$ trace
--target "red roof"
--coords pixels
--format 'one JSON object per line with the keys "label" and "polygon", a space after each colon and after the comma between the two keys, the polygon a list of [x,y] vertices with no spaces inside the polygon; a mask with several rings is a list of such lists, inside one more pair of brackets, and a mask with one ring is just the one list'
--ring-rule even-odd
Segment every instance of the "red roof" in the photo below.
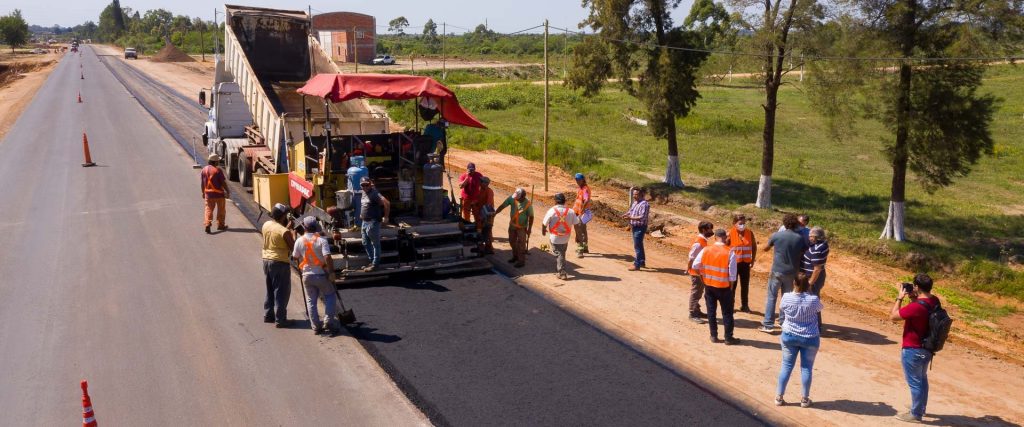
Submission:
{"label": "red roof", "polygon": [[454,92],[429,77],[405,75],[377,74],[318,74],[297,90],[301,94],[314,96],[337,102],[361,98],[393,100],[405,100],[426,97],[432,98],[438,103],[442,117],[451,123],[472,127],[487,128],[460,105]]}

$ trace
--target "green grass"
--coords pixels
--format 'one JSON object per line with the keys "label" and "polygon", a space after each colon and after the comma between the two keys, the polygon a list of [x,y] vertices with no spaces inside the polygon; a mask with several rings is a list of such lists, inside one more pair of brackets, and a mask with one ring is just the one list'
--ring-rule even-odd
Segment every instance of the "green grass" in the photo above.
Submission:
{"label": "green grass", "polygon": [[419,70],[414,71],[407,69],[382,71],[386,74],[405,74],[427,76],[444,83],[446,85],[507,82],[532,81],[543,79],[543,67],[536,65],[518,65],[505,67],[487,68],[453,69],[447,70],[445,79],[441,78],[442,70],[437,69]]}
{"label": "green grass", "polygon": [[[838,141],[830,137],[826,121],[816,113],[797,82],[782,87],[776,137],[773,201],[776,210],[810,213],[813,223],[827,228],[835,245],[891,264],[919,271],[947,273],[964,279],[970,289],[1016,298],[1024,302],[1024,274],[1010,269],[1005,262],[1009,255],[1024,253],[1024,75],[1024,69],[1006,64],[989,68],[983,89],[1004,99],[991,129],[996,143],[995,155],[981,159],[971,175],[930,195],[912,180],[908,184],[907,221],[908,242],[878,241],[887,211],[891,173],[879,141],[889,136],[877,122],[857,121],[854,136]],[[760,170],[763,92],[747,87],[701,87],[702,98],[689,116],[678,121],[682,169],[687,189],[673,190],[724,209],[745,211],[766,219],[778,220],[779,213],[766,213],[753,207]],[[648,129],[630,122],[625,116],[642,116],[640,102],[621,92],[610,88],[590,100],[579,93],[556,85],[551,87],[551,163],[571,171],[582,171],[597,179],[616,179],[657,185],[652,177],[662,176],[666,159],[666,143],[651,136]],[[489,131],[452,127],[451,142],[469,149],[494,149],[538,161],[543,119],[543,87],[515,84],[497,87],[455,90],[463,104],[489,127]]]}

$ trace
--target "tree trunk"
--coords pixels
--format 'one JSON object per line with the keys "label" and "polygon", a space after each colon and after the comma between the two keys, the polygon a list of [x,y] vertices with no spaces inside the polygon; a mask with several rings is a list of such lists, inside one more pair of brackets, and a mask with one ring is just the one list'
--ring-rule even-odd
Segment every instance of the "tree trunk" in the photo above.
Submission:
{"label": "tree trunk", "polygon": [[[905,60],[900,64],[896,116],[897,124],[895,145],[891,151],[893,175],[892,179],[890,205],[885,227],[879,239],[890,239],[898,241],[904,241],[905,237],[904,231],[906,178],[908,159],[908,143],[911,114],[910,92],[911,88],[912,70],[909,61]],[[901,48],[904,58],[910,58],[913,53],[915,42],[916,0],[907,0],[907,6],[900,21],[901,39]]]}
{"label": "tree trunk", "polygon": [[678,154],[677,134],[676,133],[675,118],[673,117],[668,124],[668,132],[667,136],[668,144],[668,158],[666,171],[664,179],[665,183],[672,187],[681,188],[685,185],[681,179],[680,164]]}
{"label": "tree trunk", "polygon": [[759,182],[756,205],[759,208],[766,209],[770,209],[772,204],[771,197],[771,191],[774,157],[774,137],[776,118],[778,86],[775,83],[770,73],[766,84],[766,102],[764,106],[765,120],[763,131],[763,146],[761,172],[761,177]]}

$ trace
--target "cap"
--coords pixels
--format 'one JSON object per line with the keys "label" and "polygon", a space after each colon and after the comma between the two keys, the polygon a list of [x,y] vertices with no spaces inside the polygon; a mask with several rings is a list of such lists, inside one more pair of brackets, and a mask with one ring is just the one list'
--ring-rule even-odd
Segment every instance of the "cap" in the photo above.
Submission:
{"label": "cap", "polygon": [[288,208],[285,204],[277,203],[272,207],[270,214],[271,218],[275,219],[275,220],[286,214],[288,212]]}
{"label": "cap", "polygon": [[364,184],[364,183],[368,184],[372,184],[372,181],[370,177],[368,176],[363,176],[360,180],[360,184]]}
{"label": "cap", "polygon": [[558,193],[554,195],[554,199],[557,204],[564,204],[566,201],[566,196],[562,193]]}
{"label": "cap", "polygon": [[215,153],[211,153],[208,157],[208,162],[217,162],[221,160],[220,156]]}
{"label": "cap", "polygon": [[302,225],[306,232],[315,232],[319,231],[319,225],[315,217],[311,216],[305,216],[302,221]]}
{"label": "cap", "polygon": [[575,175],[575,179],[577,180],[581,180],[585,179],[585,177],[583,173],[576,173]]}

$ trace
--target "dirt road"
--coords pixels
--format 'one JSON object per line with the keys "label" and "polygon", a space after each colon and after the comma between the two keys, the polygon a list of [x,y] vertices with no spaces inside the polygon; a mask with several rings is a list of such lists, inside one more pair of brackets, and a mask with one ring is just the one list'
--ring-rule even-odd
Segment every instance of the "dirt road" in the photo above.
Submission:
{"label": "dirt road", "polygon": [[[292,329],[275,329],[262,322],[262,274],[259,258],[260,237],[234,209],[228,215],[231,231],[210,236],[201,232],[201,201],[191,161],[86,48],[84,56],[65,56],[4,141],[0,158],[0,179],[8,190],[0,207],[0,296],[0,406],[5,407],[4,425],[72,425],[81,419],[79,379],[88,378],[97,419],[109,425],[304,425],[313,420],[338,420],[361,425],[415,425],[427,422],[354,339],[346,336],[322,340],[314,338],[303,320]],[[82,168],[81,131],[87,129],[96,168]],[[301,293],[294,288],[288,313],[302,320]],[[84,66],[86,80],[79,80],[79,60]],[[72,102],[80,88],[85,104]]]}
{"label": "dirt road", "polygon": [[[825,332],[815,366],[812,409],[770,406],[780,362],[778,338],[755,331],[764,308],[766,275],[771,261],[770,253],[760,255],[752,277],[750,303],[757,314],[737,314],[737,335],[745,345],[730,347],[708,343],[708,326],[692,324],[688,319],[689,278],[684,275],[686,251],[648,238],[647,265],[651,267],[641,272],[626,271],[632,260],[632,245],[627,231],[598,220],[590,229],[592,253],[581,259],[570,254],[574,278],[566,283],[553,277],[554,256],[536,248],[547,241],[535,228],[529,262],[525,269],[501,268],[518,282],[562,305],[583,318],[698,381],[720,388],[746,406],[780,414],[803,425],[892,425],[895,413],[904,411],[910,400],[899,363],[900,327],[877,314],[848,308],[845,302],[864,298],[864,286],[857,284],[868,276],[862,261],[837,253],[830,261],[826,289]],[[926,420],[935,425],[1006,425],[1024,422],[1024,409],[1019,398],[1024,392],[1024,368],[953,344],[936,357],[930,374],[931,394]],[[529,161],[492,152],[479,153],[455,150],[450,153],[454,165],[475,161],[477,169],[496,182],[529,188],[531,183],[542,183],[541,168]],[[537,201],[546,210],[555,191],[569,192],[572,178],[560,171],[552,177],[552,192],[537,191]],[[508,266],[504,211],[496,221],[495,231],[501,251],[491,259],[497,265]],[[787,394],[789,402],[798,401],[799,379],[793,376]],[[602,193],[596,188],[596,199],[625,201],[625,193]],[[874,303],[885,310],[891,305],[888,299]]]}

